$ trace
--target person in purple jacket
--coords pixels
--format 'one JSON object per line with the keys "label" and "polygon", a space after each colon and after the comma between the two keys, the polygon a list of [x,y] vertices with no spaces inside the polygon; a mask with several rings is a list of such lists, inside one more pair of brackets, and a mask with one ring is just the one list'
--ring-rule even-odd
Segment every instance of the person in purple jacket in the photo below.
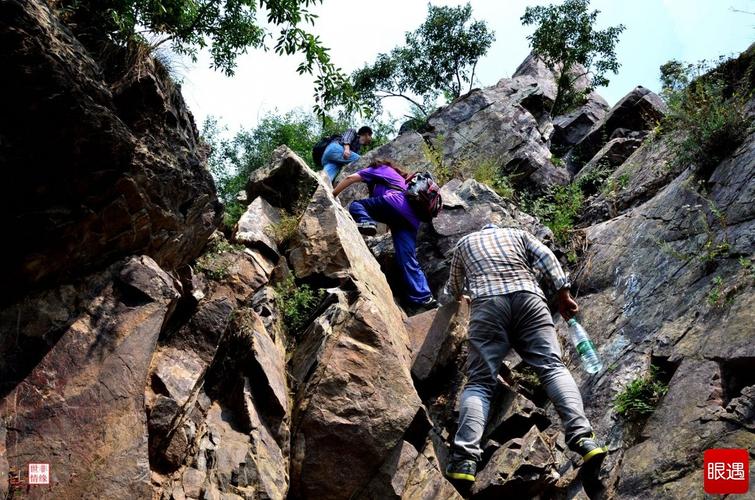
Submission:
{"label": "person in purple jacket", "polygon": [[378,222],[387,224],[391,231],[397,262],[401,270],[402,277],[406,285],[406,298],[414,312],[435,307],[437,303],[433,297],[426,278],[416,257],[416,241],[420,221],[406,197],[404,192],[407,186],[408,174],[389,161],[379,160],[372,163],[368,167],[346,177],[333,189],[333,195],[337,196],[350,185],[360,182],[366,182],[371,197],[354,201],[349,205],[349,211],[356,222],[361,233],[369,236],[376,235]]}

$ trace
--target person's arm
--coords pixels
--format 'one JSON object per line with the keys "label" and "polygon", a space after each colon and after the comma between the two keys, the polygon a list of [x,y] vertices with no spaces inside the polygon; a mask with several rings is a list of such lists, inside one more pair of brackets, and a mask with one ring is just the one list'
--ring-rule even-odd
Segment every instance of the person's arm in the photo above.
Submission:
{"label": "person's arm", "polygon": [[563,318],[567,320],[574,316],[579,309],[577,304],[570,295],[570,283],[560,264],[550,249],[535,237],[529,233],[523,231],[528,261],[533,268],[537,269],[546,275],[558,292],[558,303],[559,311]]}
{"label": "person's arm", "polygon": [[362,177],[358,173],[354,173],[341,180],[338,184],[333,190],[333,196],[336,197],[345,189],[351,185],[362,181]]}
{"label": "person's arm", "polygon": [[343,156],[346,160],[350,157],[351,153],[351,143],[356,137],[356,130],[351,128],[343,133],[341,140],[344,150]]}
{"label": "person's arm", "polygon": [[464,262],[462,252],[458,243],[452,257],[448,282],[444,287],[439,302],[441,305],[445,305],[455,300],[461,300],[463,291],[465,272]]}

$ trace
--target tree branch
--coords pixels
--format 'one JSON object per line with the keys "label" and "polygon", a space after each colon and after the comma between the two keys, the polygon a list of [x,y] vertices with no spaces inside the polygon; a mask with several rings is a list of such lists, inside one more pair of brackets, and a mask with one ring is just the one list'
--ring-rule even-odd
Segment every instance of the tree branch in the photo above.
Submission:
{"label": "tree branch", "polygon": [[386,95],[379,96],[377,98],[381,100],[388,97],[401,97],[409,101],[413,104],[426,116],[429,116],[424,107],[424,106],[407,96],[403,94],[398,94],[391,92],[378,89],[376,92],[382,92]]}

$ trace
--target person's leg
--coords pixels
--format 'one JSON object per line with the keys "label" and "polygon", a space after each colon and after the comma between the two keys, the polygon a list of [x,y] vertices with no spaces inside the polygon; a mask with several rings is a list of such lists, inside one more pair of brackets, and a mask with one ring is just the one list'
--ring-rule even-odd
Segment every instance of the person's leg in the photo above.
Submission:
{"label": "person's leg", "polygon": [[322,161],[323,167],[331,181],[331,183],[335,183],[335,180],[344,165],[357,161],[361,156],[355,152],[351,152],[347,160],[343,157],[344,147],[336,141],[330,143],[324,151]]}
{"label": "person's leg", "polygon": [[332,183],[333,184],[340,171],[342,163],[344,148],[337,142],[331,142],[326,148],[323,154],[322,160],[323,168]]}
{"label": "person's leg", "polygon": [[404,225],[391,225],[391,231],[394,245],[397,264],[400,268],[403,280],[406,286],[406,297],[412,303],[417,304],[421,304],[433,297],[425,275],[417,259],[416,252],[416,247],[417,229]]}
{"label": "person's leg", "polygon": [[549,398],[553,403],[562,421],[567,442],[571,447],[579,437],[592,433],[592,429],[584,411],[583,402],[578,388],[570,372],[565,366],[561,357],[561,351],[551,314],[544,299],[532,293],[519,292],[512,295],[512,316],[514,320],[511,326],[511,338],[513,346],[521,356],[536,372]]}
{"label": "person's leg", "polygon": [[490,401],[497,382],[497,376],[503,359],[509,348],[507,329],[510,318],[510,307],[506,296],[499,296],[473,300],[468,330],[469,350],[466,367],[467,381],[461,396],[460,407],[459,425],[455,436],[452,455],[453,459],[471,459],[479,462],[482,452],[480,445],[489,412]]}
{"label": "person's leg", "polygon": [[349,205],[349,212],[357,223],[370,222],[374,223],[377,222],[388,223],[392,220],[395,210],[384,200],[382,196],[368,198],[354,201]]}

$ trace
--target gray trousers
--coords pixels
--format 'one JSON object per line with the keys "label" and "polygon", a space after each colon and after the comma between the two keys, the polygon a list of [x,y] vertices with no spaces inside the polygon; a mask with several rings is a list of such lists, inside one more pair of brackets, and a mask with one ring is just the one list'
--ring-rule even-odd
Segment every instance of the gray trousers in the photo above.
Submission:
{"label": "gray trousers", "polygon": [[454,441],[454,455],[479,460],[481,455],[481,441],[487,420],[491,398],[497,383],[497,376],[504,357],[511,347],[535,370],[549,398],[553,403],[561,419],[565,431],[567,444],[572,444],[580,435],[592,433],[591,425],[585,415],[581,395],[573,378],[561,359],[561,352],[552,317],[545,301],[536,294],[522,291],[500,296],[480,298],[473,300],[468,332],[469,342],[469,352],[467,362],[467,382],[461,396],[459,425]]}

